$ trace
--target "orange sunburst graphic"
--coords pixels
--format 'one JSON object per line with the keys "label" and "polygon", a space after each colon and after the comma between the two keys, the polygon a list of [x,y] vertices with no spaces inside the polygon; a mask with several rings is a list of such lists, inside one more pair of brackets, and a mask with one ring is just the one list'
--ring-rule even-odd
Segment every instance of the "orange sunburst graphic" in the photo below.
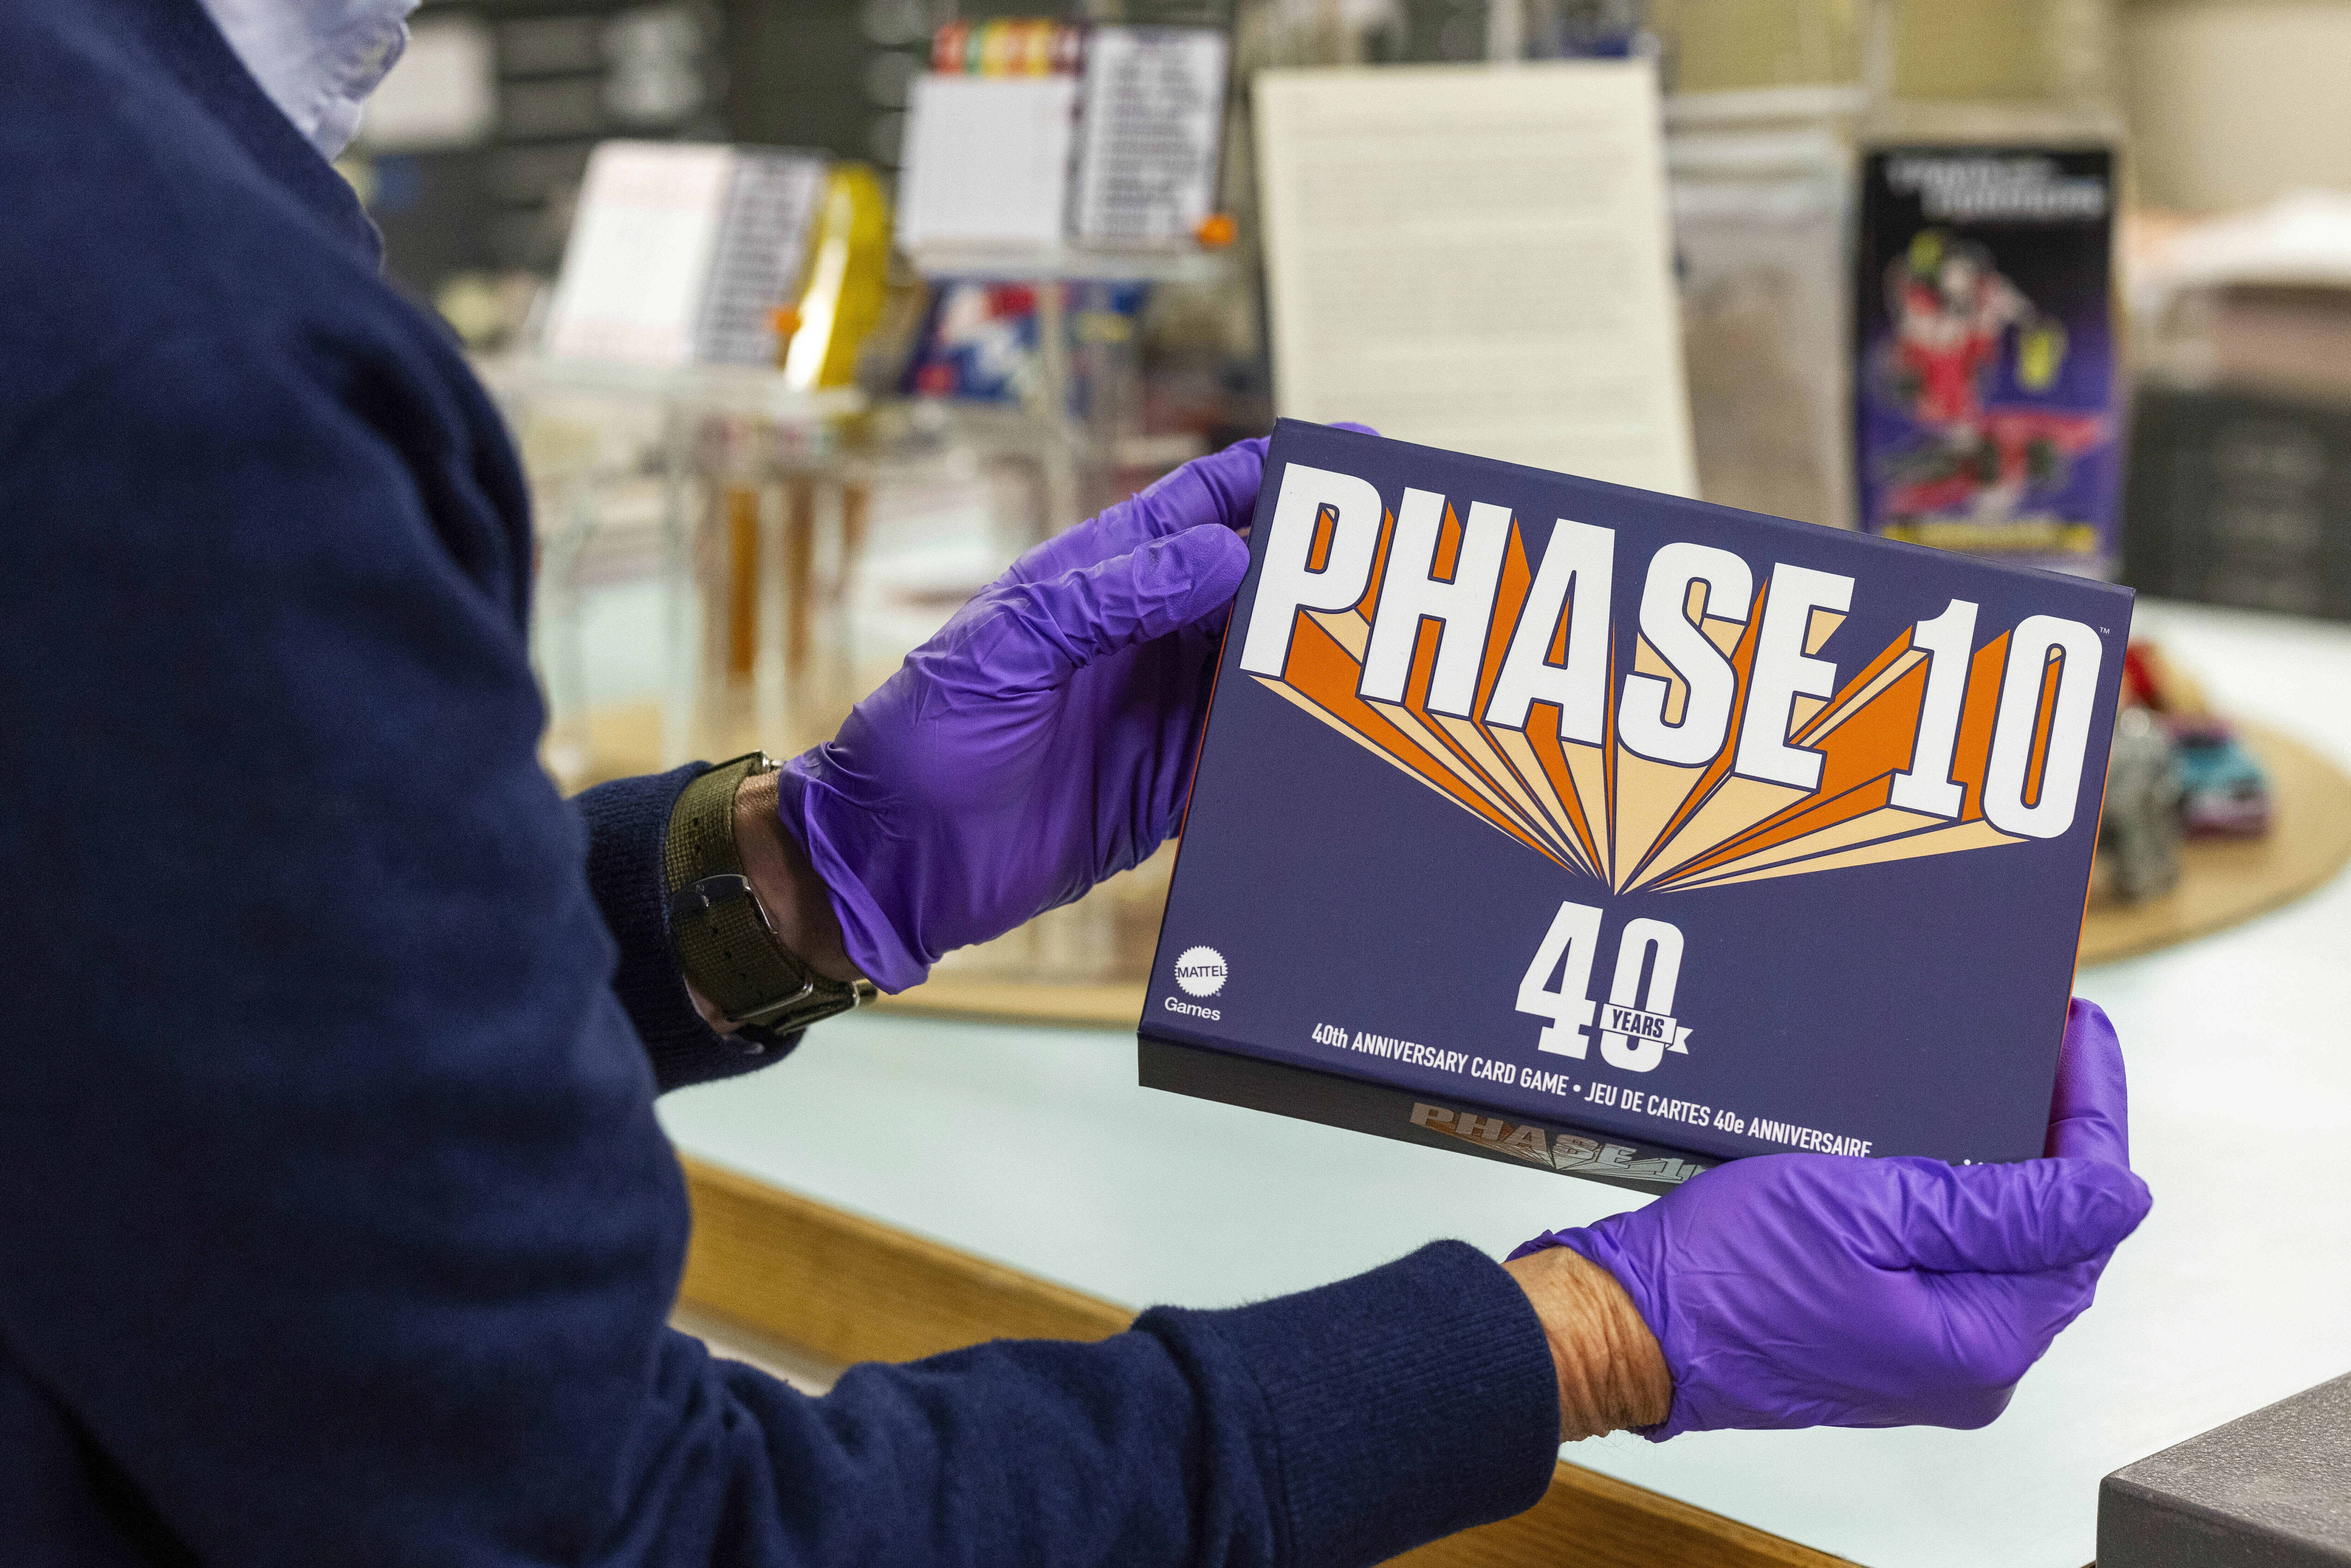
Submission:
{"label": "orange sunburst graphic", "polygon": [[[1821,757],[1820,779],[1811,789],[1745,777],[1733,771],[1769,581],[1735,617],[1715,613],[1694,584],[1686,614],[1729,663],[1734,680],[1730,719],[1717,754],[1691,766],[1645,758],[1618,739],[1614,710],[1628,672],[1667,682],[1666,722],[1679,723],[1688,683],[1646,639],[1636,637],[1630,672],[1610,667],[1604,739],[1592,745],[1563,738],[1559,707],[1536,700],[1522,729],[1430,708],[1441,628],[1421,624],[1399,702],[1363,695],[1364,665],[1395,517],[1384,517],[1370,582],[1357,603],[1339,611],[1300,610],[1280,678],[1253,678],[1472,815],[1566,870],[1623,891],[1699,889],[2027,841],[1985,819],[1984,787],[2009,638],[2005,633],[1971,653],[1948,778],[1963,792],[1958,814],[1947,817],[1896,805],[1896,777],[1911,768],[1933,656],[1908,630],[1829,696],[1796,698],[1784,741]],[[1492,624],[1515,626],[1534,578],[1523,535],[1513,519],[1503,559]],[[1496,636],[1485,647],[1470,715],[1488,715],[1509,640]],[[1448,505],[1439,532],[1436,573],[1449,578],[1462,528]],[[1846,617],[1815,608],[1804,633],[1804,653],[1816,654]],[[2033,747],[2036,775],[2054,704],[2055,663],[2045,674]],[[1563,663],[1571,601],[1552,632],[1552,663]]]}

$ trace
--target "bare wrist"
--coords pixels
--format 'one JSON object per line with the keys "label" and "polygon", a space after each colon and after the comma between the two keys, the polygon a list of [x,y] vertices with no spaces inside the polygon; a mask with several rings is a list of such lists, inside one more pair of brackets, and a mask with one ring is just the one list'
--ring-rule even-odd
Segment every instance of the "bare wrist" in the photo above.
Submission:
{"label": "bare wrist", "polygon": [[1665,1421],[1672,1403],[1672,1384],[1658,1343],[1614,1276],[1566,1247],[1552,1247],[1505,1264],[1531,1301],[1543,1324],[1558,1385],[1562,1442]]}
{"label": "bare wrist", "polygon": [[797,839],[783,826],[778,810],[778,772],[748,776],[738,788],[735,799],[735,827],[737,849],[746,874],[780,942],[826,979],[845,983],[865,977],[846,953],[841,928],[824,883]]}

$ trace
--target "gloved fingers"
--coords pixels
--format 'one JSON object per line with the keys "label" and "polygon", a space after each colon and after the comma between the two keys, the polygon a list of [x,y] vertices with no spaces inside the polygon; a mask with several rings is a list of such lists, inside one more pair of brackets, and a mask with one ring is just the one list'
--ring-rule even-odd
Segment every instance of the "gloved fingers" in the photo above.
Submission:
{"label": "gloved fingers", "polygon": [[1138,498],[1154,504],[1143,509],[1151,515],[1142,524],[1160,534],[1214,522],[1237,529],[1249,522],[1257,503],[1269,438],[1256,437],[1234,444],[1218,452],[1188,462],[1146,488]]}
{"label": "gloved fingers", "polygon": [[2055,1082],[2045,1153],[2049,1155],[2092,1159],[2128,1166],[2126,1071],[2118,1039],[2110,1020],[2097,1005],[2076,997],[2070,1005]]}
{"label": "gloved fingers", "polygon": [[[1150,540],[1214,523],[1239,531],[1249,524],[1258,500],[1269,437],[1253,437],[1185,464],[1133,497],[1030,549],[1008,574],[1014,581],[1036,581],[1128,553]],[[1372,426],[1340,421],[1332,427],[1376,435]]]}
{"label": "gloved fingers", "polygon": [[[1151,515],[1134,520],[1157,536],[1214,521],[1238,530],[1249,523],[1259,497],[1269,437],[1254,437],[1235,444],[1217,453],[1186,463],[1141,493],[1137,499],[1155,503],[1144,510]],[[1377,435],[1369,425],[1342,421],[1331,427]]]}
{"label": "gloved fingers", "polygon": [[1130,552],[1153,540],[1213,523],[1236,530],[1249,521],[1256,503],[1268,439],[1259,436],[1187,463],[1141,492],[1027,551],[1008,574],[1010,580],[1034,582],[1101,563]]}
{"label": "gloved fingers", "polygon": [[[1957,1394],[1971,1393],[1990,1405],[1987,1419],[2007,1403],[2010,1392],[2044,1354],[2059,1334],[2093,1303],[2099,1270],[2095,1264],[2086,1263],[2034,1274],[1960,1274],[1932,1277],[1945,1333],[1940,1338]],[[1931,1424],[1956,1427],[1983,1424],[1938,1416]]]}
{"label": "gloved fingers", "polygon": [[1863,1256],[1879,1267],[1944,1272],[2037,1273],[2105,1258],[2138,1226],[2151,1204],[2146,1185],[2127,1168],[2101,1160],[2067,1157],[1958,1168],[1926,1159],[1900,1158],[1861,1163],[1855,1170],[1876,1172],[1875,1194],[1857,1186],[1853,1193]]}
{"label": "gloved fingers", "polygon": [[1055,687],[1077,668],[1126,646],[1156,639],[1203,619],[1231,600],[1249,567],[1249,548],[1229,529],[1212,524],[1152,541],[1124,555],[1032,583],[1001,598],[998,634],[964,644],[963,652],[976,667],[965,677],[1000,691]]}
{"label": "gloved fingers", "polygon": [[[1176,517],[1174,527],[1198,526],[1213,519],[1237,530],[1249,522],[1258,498],[1270,437],[1256,437],[1238,442],[1217,453],[1189,462],[1141,493],[1145,497],[1166,496]],[[1331,427],[1375,436],[1378,433],[1370,426],[1354,422],[1337,422]]]}

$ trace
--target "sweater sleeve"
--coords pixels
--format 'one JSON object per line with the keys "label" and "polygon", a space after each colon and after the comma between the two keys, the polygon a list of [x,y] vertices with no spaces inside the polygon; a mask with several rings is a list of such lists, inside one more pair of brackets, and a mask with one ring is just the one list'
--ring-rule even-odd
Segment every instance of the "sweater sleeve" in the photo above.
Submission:
{"label": "sweater sleeve", "polygon": [[1556,1379],[1534,1311],[1510,1275],[1471,1247],[1445,1241],[1350,1281],[1235,1310],[1146,1312],[1131,1332],[1094,1345],[1002,1340],[903,1366],[855,1366],[822,1401],[799,1400],[747,1369],[726,1366],[722,1379],[753,1417],[733,1440],[771,1455],[785,1491],[740,1515],[764,1537],[729,1562],[903,1564],[1185,1564],[1235,1568],[1372,1564],[1450,1532],[1522,1511],[1541,1498],[1556,1464]]}
{"label": "sweater sleeve", "polygon": [[[910,1365],[856,1368],[824,1399],[808,1399],[666,1329],[689,1225],[680,1170],[653,1115],[655,1071],[694,1072],[645,862],[675,776],[626,782],[568,809],[536,761],[539,711],[515,610],[528,551],[467,516],[464,484],[417,468],[447,411],[368,376],[320,373],[287,348],[194,333],[163,340],[17,436],[0,472],[0,677],[13,721],[0,736],[0,946],[11,958],[10,1040],[0,1101],[0,1372],[57,1420],[112,1498],[195,1560],[273,1568],[348,1559],[505,1568],[560,1561],[644,1568],[788,1564],[1356,1564],[1532,1502],[1553,1465],[1553,1375],[1533,1311],[1496,1264],[1451,1243],[1330,1289],[1229,1312],[1156,1312],[1102,1345],[1002,1342]],[[0,1561],[99,1560],[43,1539],[17,1552],[0,1506]],[[366,418],[337,388],[367,385]]]}

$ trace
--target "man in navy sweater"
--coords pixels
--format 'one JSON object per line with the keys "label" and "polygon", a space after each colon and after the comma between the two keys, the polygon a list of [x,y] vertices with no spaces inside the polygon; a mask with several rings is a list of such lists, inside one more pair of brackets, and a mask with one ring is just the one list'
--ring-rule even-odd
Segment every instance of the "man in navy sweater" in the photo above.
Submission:
{"label": "man in navy sweater", "polygon": [[532,558],[523,487],[497,417],[440,330],[379,281],[376,236],[327,161],[401,42],[399,0],[10,0],[0,32],[0,949],[9,956],[0,1076],[0,1564],[1364,1563],[1531,1504],[1561,1437],[1617,1428],[1989,1421],[2146,1207],[2122,1145],[2120,1059],[2094,1009],[2076,1012],[2045,1160],[1994,1169],[1792,1155],[1742,1163],[1592,1229],[1540,1239],[1506,1267],[1451,1242],[1323,1290],[1221,1312],[1157,1309],[1104,1344],[997,1343],[908,1366],[856,1368],[810,1400],[665,1328],[688,1224],[680,1173],[651,1112],[657,1092],[775,1061],[810,1009],[776,1010],[727,945],[756,896],[784,966],[830,1005],[916,981],[938,952],[1011,925],[1150,851],[1174,820],[1257,473],[1254,451],[1220,455],[1031,555],[819,750],[783,771],[721,776],[715,836],[679,838],[699,767],[559,800],[535,759],[541,718],[523,640]]}

